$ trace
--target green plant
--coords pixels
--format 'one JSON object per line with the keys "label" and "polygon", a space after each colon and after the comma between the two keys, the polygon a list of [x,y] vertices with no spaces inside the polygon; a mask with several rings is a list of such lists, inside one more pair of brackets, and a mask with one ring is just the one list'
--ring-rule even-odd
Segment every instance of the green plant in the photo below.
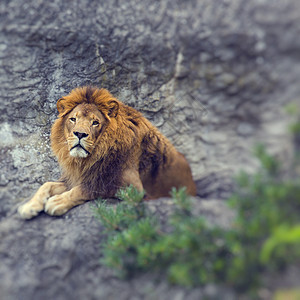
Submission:
{"label": "green plant", "polygon": [[230,285],[237,289],[249,290],[257,286],[262,273],[277,271],[292,262],[300,261],[300,225],[299,221],[300,201],[300,190],[299,179],[289,179],[281,174],[279,162],[265,151],[264,147],[258,146],[254,152],[261,162],[262,167],[258,173],[251,176],[243,173],[238,177],[236,191],[229,201],[230,205],[236,212],[236,218],[231,229],[226,230],[218,226],[212,226],[204,218],[193,213],[194,204],[192,199],[187,195],[184,188],[179,190],[173,189],[171,194],[176,208],[163,225],[148,209],[146,204],[142,201],[144,194],[138,192],[132,187],[120,191],[117,196],[123,201],[115,207],[108,206],[104,201],[98,201],[94,209],[96,215],[106,228],[107,236],[106,242],[101,245],[103,256],[102,262],[107,265],[116,269],[124,276],[132,276],[139,272],[152,270],[167,276],[171,283],[192,286],[205,284],[209,282],[220,283]]}
{"label": "green plant", "polygon": [[261,262],[265,264],[271,262],[274,257],[281,257],[292,252],[296,253],[300,253],[300,224],[295,225],[290,227],[285,224],[282,224],[276,228],[270,236],[264,243],[260,254],[260,258]]}
{"label": "green plant", "polygon": [[299,223],[300,199],[300,187],[299,182],[288,179],[284,179],[280,174],[280,166],[273,156],[268,155],[262,146],[258,146],[255,152],[263,167],[257,174],[250,176],[244,173],[239,176],[238,181],[239,188],[229,201],[232,207],[237,210],[237,216],[236,221],[232,230],[232,238],[231,242],[238,250],[233,251],[232,266],[227,278],[236,285],[245,288],[248,286],[255,286],[259,280],[259,276],[262,271],[266,272],[280,269],[292,261],[299,260],[299,245],[299,236],[293,235],[294,239],[289,238],[289,243],[291,247],[283,247],[287,240],[277,238],[280,228],[292,228]]}
{"label": "green plant", "polygon": [[227,260],[223,258],[229,253],[224,240],[224,234],[221,228],[208,226],[202,217],[192,216],[192,204],[184,188],[177,191],[173,189],[172,194],[177,206],[168,223],[166,231],[155,217],[146,209],[145,204],[142,200],[142,194],[133,201],[136,191],[130,187],[121,191],[118,195],[123,202],[115,208],[109,207],[101,201],[97,202],[95,212],[108,231],[108,237],[106,243],[102,245],[102,249],[104,257],[102,262],[118,270],[121,275],[130,276],[139,271],[151,269],[160,271],[163,269],[171,282],[189,286],[223,279]]}

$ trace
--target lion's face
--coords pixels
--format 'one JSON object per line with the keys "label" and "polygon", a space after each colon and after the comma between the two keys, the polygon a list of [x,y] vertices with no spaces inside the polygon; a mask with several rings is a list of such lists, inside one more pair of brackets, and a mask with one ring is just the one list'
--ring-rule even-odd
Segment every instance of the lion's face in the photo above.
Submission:
{"label": "lion's face", "polygon": [[105,124],[105,119],[101,112],[97,109],[96,105],[87,103],[77,105],[66,117],[65,124],[65,136],[69,150],[70,156],[77,158],[85,158],[89,156],[92,152],[96,144],[96,141],[102,129]]}

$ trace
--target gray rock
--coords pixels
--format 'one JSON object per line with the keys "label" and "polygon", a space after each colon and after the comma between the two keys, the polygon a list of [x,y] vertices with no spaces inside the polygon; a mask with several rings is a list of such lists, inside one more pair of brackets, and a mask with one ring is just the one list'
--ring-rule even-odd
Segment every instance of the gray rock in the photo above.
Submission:
{"label": "gray rock", "polygon": [[[191,164],[199,195],[203,198],[220,200],[229,197],[233,186],[232,176],[242,169],[254,171],[258,164],[250,155],[256,142],[264,142],[272,153],[287,157],[291,150],[291,142],[286,130],[289,119],[283,108],[290,101],[299,102],[300,86],[297,80],[300,76],[299,52],[300,4],[298,0],[279,1],[255,0],[220,1],[216,0],[112,1],[81,0],[75,2],[54,0],[48,1],[3,0],[0,4],[0,215],[1,250],[0,281],[1,298],[8,299],[56,299],[126,299],[130,298],[167,299],[179,298],[212,293],[209,289],[197,292],[171,288],[165,283],[153,283],[150,275],[129,282],[118,280],[98,262],[99,255],[97,245],[102,241],[101,227],[93,218],[87,205],[74,209],[64,218],[53,218],[43,215],[29,222],[20,221],[11,211],[21,201],[29,198],[42,182],[59,178],[59,169],[49,146],[50,127],[56,115],[56,101],[75,87],[87,84],[107,88],[119,99],[143,112],[186,156]],[[219,201],[214,201],[213,213],[222,214]],[[168,211],[166,204],[162,199],[160,211]],[[207,205],[201,210],[207,215]],[[140,291],[141,286],[145,286],[145,292]]]}

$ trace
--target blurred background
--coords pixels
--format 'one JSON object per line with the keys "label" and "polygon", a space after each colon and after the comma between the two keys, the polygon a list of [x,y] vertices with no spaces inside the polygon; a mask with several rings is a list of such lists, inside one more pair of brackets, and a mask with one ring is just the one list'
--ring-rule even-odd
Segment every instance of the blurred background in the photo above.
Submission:
{"label": "blurred background", "polygon": [[[257,0],[219,0],[107,1],[89,0],[43,1],[1,0],[0,7],[0,214],[3,235],[8,236],[22,225],[13,225],[7,221],[10,210],[21,201],[29,198],[42,182],[59,179],[59,168],[50,148],[49,137],[51,125],[56,117],[56,101],[76,87],[88,84],[106,88],[117,98],[143,112],[174,144],[187,158],[191,165],[199,197],[208,200],[220,200],[228,198],[233,188],[233,176],[242,169],[254,173],[258,165],[252,154],[254,145],[258,142],[263,142],[269,152],[289,163],[293,150],[291,136],[287,133],[291,118],[284,108],[290,103],[300,104],[300,2],[296,0],[277,1]],[[7,295],[13,291],[12,280],[20,279],[19,271],[8,276],[2,271],[1,277],[6,276]],[[27,283],[22,281],[15,295],[25,289],[25,299],[34,299],[25,287]],[[38,244],[37,249],[44,249],[45,235]],[[13,258],[4,268],[11,269]],[[62,256],[72,246],[61,250]],[[40,277],[33,273],[32,278]]]}

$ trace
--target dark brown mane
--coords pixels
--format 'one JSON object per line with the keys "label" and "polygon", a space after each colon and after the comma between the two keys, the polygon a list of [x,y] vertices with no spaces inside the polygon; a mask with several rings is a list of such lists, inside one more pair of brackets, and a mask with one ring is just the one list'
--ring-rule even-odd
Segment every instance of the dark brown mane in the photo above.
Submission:
{"label": "dark brown mane", "polygon": [[91,195],[91,198],[108,197],[106,196],[114,197],[121,185],[122,174],[125,166],[130,158],[130,153],[123,153],[117,150],[112,152],[107,156],[93,164],[89,170],[83,174],[82,179],[82,183],[85,191]]}
{"label": "dark brown mane", "polygon": [[95,100],[93,96],[98,89],[92,86],[87,86],[86,88],[85,95],[87,103],[94,103]]}

